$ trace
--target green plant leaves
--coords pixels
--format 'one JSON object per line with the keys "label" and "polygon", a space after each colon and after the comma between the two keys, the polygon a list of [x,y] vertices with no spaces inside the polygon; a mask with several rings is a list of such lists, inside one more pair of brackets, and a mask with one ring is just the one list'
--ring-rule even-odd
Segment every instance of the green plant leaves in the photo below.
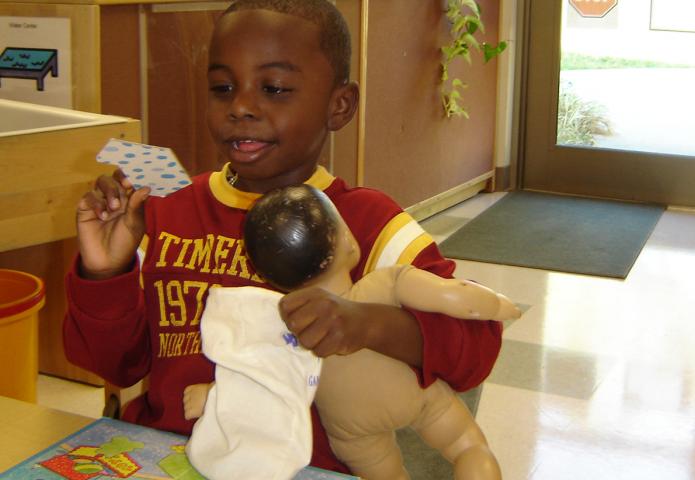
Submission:
{"label": "green plant leaves", "polygon": [[502,40],[498,45],[491,45],[487,43],[480,43],[474,35],[480,32],[484,33],[484,25],[480,16],[480,7],[475,0],[448,0],[446,16],[451,25],[450,30],[452,38],[451,43],[441,47],[442,55],[441,96],[446,116],[462,116],[469,118],[468,113],[462,105],[462,97],[461,92],[466,86],[459,78],[453,78],[449,83],[449,66],[457,58],[463,58],[469,65],[471,62],[471,50],[477,50],[482,52],[485,63],[503,52],[508,44]]}
{"label": "green plant leaves", "polygon": [[505,50],[507,46],[507,42],[502,41],[497,45],[491,45],[487,43],[483,43],[482,46],[484,58],[485,63],[486,63],[493,58],[500,54]]}

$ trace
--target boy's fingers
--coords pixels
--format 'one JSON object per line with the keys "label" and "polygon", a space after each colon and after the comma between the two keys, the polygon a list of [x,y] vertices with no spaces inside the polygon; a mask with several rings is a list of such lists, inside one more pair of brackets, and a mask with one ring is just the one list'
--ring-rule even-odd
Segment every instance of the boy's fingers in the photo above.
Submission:
{"label": "boy's fingers", "polygon": [[326,298],[327,292],[319,288],[314,288],[311,287],[307,288],[303,288],[286,294],[280,301],[280,307],[281,313],[289,315],[298,310],[304,307],[311,302],[318,301],[323,298]]}
{"label": "boy's fingers", "polygon": [[133,188],[132,184],[123,171],[119,169],[117,169],[113,172],[112,176],[124,189],[128,190]]}
{"label": "boy's fingers", "polygon": [[100,175],[95,182],[95,191],[99,192],[104,196],[106,207],[111,211],[115,211],[122,207],[123,204],[122,199],[125,193],[124,189],[118,181],[112,176]]}
{"label": "boy's fingers", "polygon": [[296,335],[302,346],[312,351],[316,356],[324,358],[330,355],[351,353],[345,330],[341,328],[336,328],[328,322],[316,321],[311,324],[299,334]]}
{"label": "boy's fingers", "polygon": [[140,210],[143,206],[145,201],[148,197],[150,192],[150,187],[142,187],[131,194],[127,207],[129,212]]}
{"label": "boy's fingers", "polygon": [[104,215],[108,216],[108,212],[103,197],[98,192],[90,191],[83,196],[78,203],[77,210],[78,220],[90,220],[95,216],[103,219]]}
{"label": "boy's fingers", "polygon": [[314,321],[309,324],[303,329],[300,331],[295,333],[301,345],[310,350],[313,350],[319,343],[323,341],[326,336],[329,332],[325,322]]}
{"label": "boy's fingers", "polygon": [[150,190],[148,187],[144,187],[133,192],[127,200],[125,213],[126,217],[126,223],[131,231],[136,235],[144,234],[144,204],[149,194]]}
{"label": "boy's fingers", "polygon": [[342,355],[352,353],[345,344],[342,332],[336,331],[330,331],[311,349],[316,356],[323,358],[333,355]]}
{"label": "boy's fingers", "polygon": [[281,317],[285,322],[289,330],[296,335],[300,335],[309,327],[317,321],[318,317],[311,311],[307,311],[307,309],[298,309],[289,314],[286,314],[281,311]]}
{"label": "boy's fingers", "polygon": [[298,290],[293,292],[288,293],[280,299],[279,307],[282,313],[290,314],[303,305],[308,301],[302,294],[302,290]]}
{"label": "boy's fingers", "polygon": [[281,317],[288,327],[294,334],[306,327],[306,321],[302,321],[301,309],[307,305],[310,300],[299,293],[302,291],[290,292],[282,298],[279,304],[279,310]]}

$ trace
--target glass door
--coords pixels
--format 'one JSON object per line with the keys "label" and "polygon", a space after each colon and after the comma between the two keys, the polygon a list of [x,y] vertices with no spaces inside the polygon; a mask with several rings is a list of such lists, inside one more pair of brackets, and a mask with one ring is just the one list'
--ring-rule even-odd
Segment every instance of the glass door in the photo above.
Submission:
{"label": "glass door", "polygon": [[522,122],[523,134],[521,180],[523,188],[527,189],[678,205],[695,206],[695,1],[688,0],[532,0],[528,7],[525,117]]}

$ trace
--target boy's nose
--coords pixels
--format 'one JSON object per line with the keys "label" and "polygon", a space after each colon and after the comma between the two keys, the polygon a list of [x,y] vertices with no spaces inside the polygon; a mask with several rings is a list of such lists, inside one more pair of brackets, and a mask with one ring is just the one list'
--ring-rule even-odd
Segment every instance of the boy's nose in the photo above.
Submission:
{"label": "boy's nose", "polygon": [[258,118],[258,108],[255,96],[250,92],[238,91],[231,103],[228,112],[229,117],[236,120]]}

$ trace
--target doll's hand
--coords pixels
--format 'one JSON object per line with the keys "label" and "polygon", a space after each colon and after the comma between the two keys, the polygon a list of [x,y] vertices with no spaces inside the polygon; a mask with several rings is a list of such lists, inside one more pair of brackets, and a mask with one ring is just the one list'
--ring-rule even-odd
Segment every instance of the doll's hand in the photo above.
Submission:
{"label": "doll's hand", "polygon": [[184,414],[184,419],[189,420],[199,418],[203,413],[207,398],[207,394],[214,383],[208,384],[195,384],[187,386],[184,390],[183,398]]}
{"label": "doll's hand", "polygon": [[280,302],[279,308],[281,316],[288,328],[298,339],[302,346],[313,351],[318,357],[325,357],[335,354],[346,355],[366,347],[369,333],[365,319],[367,319],[367,304],[349,301],[320,288],[310,287],[291,292],[284,296]]}
{"label": "doll's hand", "polygon": [[87,278],[96,279],[110,278],[128,270],[134,258],[136,250],[142,239],[145,231],[144,212],[144,202],[149,192],[149,188],[143,188],[136,191],[120,170],[116,170],[112,176],[101,175],[96,181],[94,189],[83,196],[77,205],[77,232],[79,248],[81,256],[81,274]]}
{"label": "doll's hand", "polygon": [[515,320],[521,317],[522,312],[510,299],[503,295],[498,293],[497,295],[500,302],[499,308],[497,316],[501,320]]}

